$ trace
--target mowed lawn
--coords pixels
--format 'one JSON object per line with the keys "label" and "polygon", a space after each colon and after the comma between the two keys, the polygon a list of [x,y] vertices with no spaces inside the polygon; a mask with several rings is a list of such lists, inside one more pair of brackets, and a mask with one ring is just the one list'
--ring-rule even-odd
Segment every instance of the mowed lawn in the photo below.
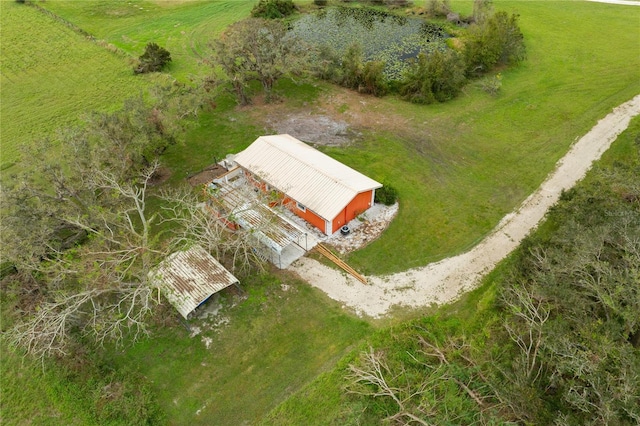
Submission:
{"label": "mowed lawn", "polygon": [[0,162],[4,174],[9,166],[18,159],[20,147],[29,144],[54,132],[58,129],[79,122],[82,114],[98,110],[102,111],[119,108],[125,98],[142,92],[149,83],[149,78],[134,75],[126,58],[110,52],[35,9],[13,1],[3,0],[0,5],[1,68],[0,137]]}
{"label": "mowed lawn", "polygon": [[154,42],[164,47],[171,53],[172,63],[165,69],[175,78],[186,81],[191,77],[208,71],[207,66],[201,62],[209,55],[209,45],[227,26],[248,16],[257,1],[249,0],[167,0],[99,1],[48,1],[43,6],[94,36],[111,44],[136,57],[143,53],[147,43]]}

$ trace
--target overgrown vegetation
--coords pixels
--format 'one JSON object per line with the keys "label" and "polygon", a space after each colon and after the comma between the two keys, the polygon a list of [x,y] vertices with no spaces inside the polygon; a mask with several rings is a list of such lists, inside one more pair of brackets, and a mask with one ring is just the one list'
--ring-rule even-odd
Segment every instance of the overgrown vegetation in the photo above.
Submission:
{"label": "overgrown vegetation", "polygon": [[[472,17],[455,20],[460,25],[454,30],[462,47],[453,48],[444,42],[452,36],[438,23],[404,17],[377,9],[367,8],[339,7],[321,11],[316,18],[304,17],[296,22],[293,30],[302,39],[317,47],[317,54],[311,56],[313,61],[311,67],[319,77],[361,92],[381,96],[389,91],[398,92],[408,101],[424,104],[447,101],[455,97],[467,82],[467,78],[476,78],[500,66],[517,64],[525,58],[524,38],[518,24],[518,15],[504,12],[494,12],[490,2],[477,0],[474,4],[474,13]],[[438,17],[450,13],[450,4],[434,2],[429,6],[430,16]],[[468,22],[472,23],[469,28],[465,28]]]}
{"label": "overgrown vegetation", "polygon": [[[159,211],[150,209],[150,191],[160,172],[158,159],[168,146],[175,143],[186,117],[194,117],[201,106],[190,91],[184,93],[173,89],[150,106],[140,98],[127,102],[123,110],[109,114],[94,114],[86,126],[64,132],[58,142],[42,141],[37,149],[26,152],[33,167],[10,180],[12,184],[3,191],[3,234],[2,259],[13,263],[16,273],[5,277],[4,283],[13,289],[24,315],[7,332],[10,343],[38,358],[68,355],[69,348],[84,340],[102,345],[106,342],[121,344],[136,340],[148,332],[148,323],[160,301],[160,289],[152,273],[156,265],[171,252],[191,244],[201,244],[222,259],[230,252],[230,267],[234,272],[250,270],[257,258],[252,240],[240,237],[250,232],[231,235],[216,217],[199,207],[199,201],[191,192],[177,191],[160,195],[164,206]],[[160,234],[161,218],[182,234],[175,239]]]}
{"label": "overgrown vegetation", "polygon": [[295,12],[296,8],[292,0],[260,0],[253,8],[251,13],[253,17],[258,18],[275,19],[287,17]]}

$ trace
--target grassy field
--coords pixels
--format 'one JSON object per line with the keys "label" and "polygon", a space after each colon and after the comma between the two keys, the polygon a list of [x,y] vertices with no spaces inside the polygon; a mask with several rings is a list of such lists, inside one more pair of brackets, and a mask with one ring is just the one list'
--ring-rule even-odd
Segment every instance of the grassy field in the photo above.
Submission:
{"label": "grassy field", "polygon": [[44,7],[78,26],[97,38],[112,44],[135,57],[142,54],[147,43],[155,42],[166,48],[172,54],[172,62],[166,70],[176,78],[185,80],[194,75],[200,75],[208,69],[199,62],[208,56],[208,46],[220,33],[227,26],[248,16],[256,1],[218,0],[214,1],[204,0],[174,1],[156,0],[137,0],[128,2],[66,1],[47,1]]}
{"label": "grassy field", "polygon": [[[468,248],[485,235],[508,212],[536,188],[573,141],[616,106],[640,92],[639,22],[640,9],[585,2],[527,1],[495,1],[496,8],[519,12],[528,50],[528,61],[516,68],[502,71],[503,91],[494,99],[472,83],[458,99],[444,105],[414,106],[390,97],[379,100],[352,94],[363,113],[391,115],[402,119],[406,129],[398,133],[374,126],[362,129],[362,140],[347,148],[326,149],[328,154],[400,190],[401,209],[398,217],[380,239],[348,259],[365,273],[384,273],[422,265]],[[247,15],[254,1],[61,2],[48,0],[43,5],[96,37],[120,48],[126,55],[114,54],[33,9],[5,0],[0,3],[2,41],[1,164],[14,162],[18,147],[73,121],[83,112],[116,108],[128,94],[136,93],[151,82],[132,75],[127,55],[137,56],[148,40],[167,46],[175,60],[168,71],[181,80],[204,69],[198,64],[207,42],[227,24]],[[372,326],[343,312],[339,307],[308,286],[286,276],[242,283],[250,298],[223,313],[231,319],[228,326],[202,334],[212,339],[210,349],[177,325],[129,349],[109,355],[115,369],[132,370],[146,376],[169,424],[255,424],[271,409],[323,371],[330,370],[338,358],[372,334]],[[73,396],[82,395],[82,387],[54,373],[43,376],[32,369],[21,369],[18,358],[2,356],[2,423],[91,424],[91,401]],[[216,109],[203,115],[184,142],[171,148],[163,159],[172,171],[171,185],[227,154],[241,150],[269,128],[266,122],[253,119],[270,106],[237,109],[229,98],[220,100]],[[343,397],[335,385],[336,370],[326,373],[278,411],[274,424],[321,424],[329,410],[337,409]],[[290,111],[307,111],[337,91],[324,84],[295,85],[284,80],[279,88]],[[452,309],[462,318],[490,300],[493,293],[486,288]],[[452,1],[453,6],[469,13],[472,3]],[[344,109],[345,118],[354,110]],[[291,287],[284,292],[282,281]]]}
{"label": "grassy field", "polygon": [[[207,70],[200,61],[206,53],[207,46],[226,26],[249,15],[254,1],[139,1],[125,2],[69,1],[49,1],[38,4],[95,37],[99,42],[93,42],[52,18],[33,8],[8,0],[0,0],[0,31],[2,38],[1,60],[2,68],[0,83],[2,87],[0,154],[0,168],[6,169],[17,160],[20,147],[66,126],[78,123],[81,114],[98,110],[110,110],[120,107],[124,99],[145,90],[158,76],[133,76],[131,61],[142,53],[146,44],[151,41],[159,43],[171,52],[173,61],[167,70],[173,77],[186,81],[192,76],[201,75]],[[120,53],[111,52],[109,45],[116,46]]]}
{"label": "grassy field", "polygon": [[20,148],[61,128],[78,122],[81,114],[97,110],[109,110],[121,107],[123,99],[143,90],[149,83],[149,77],[134,76],[127,60],[84,38],[70,29],[33,8],[12,1],[4,0],[0,2],[0,33],[2,38],[0,83],[2,90],[2,100],[0,104],[0,168],[5,169],[17,160]]}
{"label": "grassy field", "polygon": [[343,151],[332,149],[330,154],[382,181],[386,181],[399,188],[401,207],[399,216],[381,238],[365,249],[353,254],[349,261],[365,272],[385,273],[422,265],[456,253],[475,244],[508,212],[516,206],[541,183],[570,145],[616,106],[640,93],[640,28],[640,8],[584,2],[501,2],[495,2],[497,8],[519,12],[528,52],[528,60],[520,66],[502,72],[502,93],[496,98],[491,98],[472,85],[458,99],[443,105],[417,107],[389,99],[375,106],[379,112],[392,111],[408,123],[414,133],[402,136],[378,131],[367,134],[362,144]]}
{"label": "grassy field", "polygon": [[[103,370],[127,371],[143,377],[167,423],[173,425],[254,424],[270,410],[323,371],[331,369],[336,361],[374,330],[371,325],[343,311],[338,305],[316,290],[293,278],[267,276],[242,281],[248,297],[240,304],[228,295],[219,315],[211,320],[191,320],[192,330],[201,329],[201,333],[193,337],[174,319],[171,327],[163,327],[151,337],[125,350],[109,350],[101,362]],[[21,365],[19,358],[3,347],[1,385],[3,390],[0,419],[5,425],[22,424],[29,418],[36,424],[100,424],[92,413],[96,409],[90,381],[100,378],[73,377],[50,367],[43,372],[35,365]],[[129,424],[124,418],[113,424]],[[204,338],[211,339],[207,348]]]}

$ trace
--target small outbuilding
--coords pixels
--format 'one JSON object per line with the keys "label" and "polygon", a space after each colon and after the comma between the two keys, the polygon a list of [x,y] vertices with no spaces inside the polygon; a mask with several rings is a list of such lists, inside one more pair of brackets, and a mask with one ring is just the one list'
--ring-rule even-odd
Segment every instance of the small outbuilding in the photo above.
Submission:
{"label": "small outbuilding", "polygon": [[243,151],[233,157],[233,161],[255,180],[257,184],[267,191],[275,190],[283,194],[285,198],[284,202],[294,213],[319,229],[329,236],[374,205],[375,190],[382,187],[380,183],[370,178],[289,135],[278,135],[262,136]]}
{"label": "small outbuilding", "polygon": [[179,312],[186,319],[198,307],[216,293],[230,286],[239,284],[238,280],[222,265],[202,247],[196,245],[185,251],[179,251],[170,255],[157,266],[151,274],[152,278],[168,300]]}

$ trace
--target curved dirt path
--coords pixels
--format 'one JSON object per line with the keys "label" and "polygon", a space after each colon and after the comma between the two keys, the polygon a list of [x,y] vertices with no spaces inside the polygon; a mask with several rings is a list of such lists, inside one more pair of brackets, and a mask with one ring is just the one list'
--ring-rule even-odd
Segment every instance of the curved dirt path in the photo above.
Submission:
{"label": "curved dirt path", "polygon": [[518,246],[521,241],[542,219],[547,211],[558,199],[562,190],[571,188],[578,181],[584,177],[594,161],[598,160],[620,133],[627,128],[631,119],[640,113],[640,94],[623,104],[601,120],[584,136],[572,146],[568,153],[558,162],[556,168],[533,194],[524,201],[519,208],[504,217],[489,236],[468,252],[425,266],[386,276],[368,276],[369,285],[362,284],[354,278],[308,258],[301,258],[289,268],[310,284],[322,290],[330,297],[354,309],[359,315],[364,314],[375,318],[385,315],[395,306],[414,308],[451,302],[462,294],[476,287],[481,278]]}

